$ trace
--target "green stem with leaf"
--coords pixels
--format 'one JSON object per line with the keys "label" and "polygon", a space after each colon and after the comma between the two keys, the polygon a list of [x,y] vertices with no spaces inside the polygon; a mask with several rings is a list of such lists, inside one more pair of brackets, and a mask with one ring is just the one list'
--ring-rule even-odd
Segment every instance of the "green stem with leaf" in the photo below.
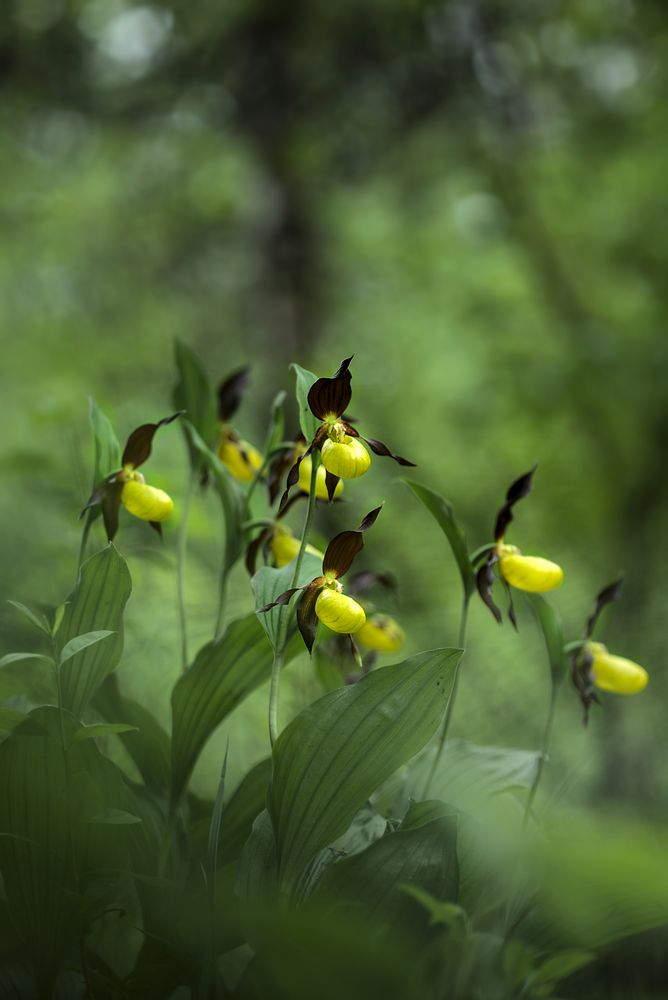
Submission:
{"label": "green stem with leaf", "polygon": [[[453,710],[459,684],[460,671],[464,656],[463,652],[455,666],[452,689],[448,700],[442,725],[437,749],[432,766],[429,772],[423,793],[423,799],[427,797],[436,772],[440,763],[448,733]],[[470,595],[465,589],[462,602],[457,642],[458,648],[463,650],[465,645]]]}
{"label": "green stem with leaf", "polygon": [[552,673],[549,705],[536,772],[527,797],[523,821],[523,827],[527,824],[542,775],[545,763],[548,758],[549,754],[558,696],[561,684],[561,677]]}
{"label": "green stem with leaf", "polygon": [[185,593],[185,573],[187,553],[188,524],[191,504],[195,488],[195,474],[191,467],[189,474],[188,482],[183,505],[177,540],[177,595],[181,642],[181,659],[182,669],[185,673],[188,666],[187,631],[187,619]]}
{"label": "green stem with leaf", "polygon": [[[273,660],[269,702],[269,728],[270,742],[273,749],[278,733],[278,708],[280,677],[287,640],[289,623],[292,611],[289,605],[285,609],[281,608],[281,618]],[[290,589],[295,588],[298,584],[302,563],[315,508],[317,475],[318,463],[316,454],[312,456],[311,476],[307,509]]]}

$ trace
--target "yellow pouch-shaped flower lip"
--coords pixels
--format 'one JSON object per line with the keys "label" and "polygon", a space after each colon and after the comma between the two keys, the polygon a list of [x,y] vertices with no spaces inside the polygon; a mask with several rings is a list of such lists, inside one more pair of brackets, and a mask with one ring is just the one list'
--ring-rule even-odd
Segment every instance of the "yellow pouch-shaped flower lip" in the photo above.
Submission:
{"label": "yellow pouch-shaped flower lip", "polygon": [[602,690],[618,694],[633,694],[641,692],[647,685],[649,678],[647,671],[640,665],[626,658],[609,653],[605,645],[597,642],[587,642],[585,649],[592,657],[591,671],[595,685]]}
{"label": "yellow pouch-shaped flower lip", "polygon": [[234,477],[242,482],[249,482],[253,480],[263,461],[261,454],[255,447],[245,441],[226,436],[218,446],[218,456]]}
{"label": "yellow pouch-shaped flower lip", "polygon": [[149,485],[139,480],[135,479],[124,483],[121,493],[121,501],[128,511],[135,516],[143,520],[155,522],[160,522],[166,519],[171,513],[174,507],[173,500],[167,493],[160,489]]}
{"label": "yellow pouch-shaped flower lip", "polygon": [[[310,484],[312,469],[312,461],[310,457],[305,457],[300,464],[298,484],[300,489],[306,493],[310,493]],[[317,469],[316,478],[316,499],[329,500],[326,482],[326,476],[327,470],[322,463]],[[334,491],[334,498],[338,497],[343,490],[343,482],[339,480]]]}
{"label": "yellow pouch-shaped flower lip", "polygon": [[[270,549],[276,565],[276,567],[280,568],[288,564],[297,556],[300,545],[300,540],[287,528],[282,525],[276,525],[273,536],[270,543]],[[305,551],[322,559],[324,554],[312,546],[307,544]]]}
{"label": "yellow pouch-shaped flower lip", "polygon": [[393,618],[380,614],[375,614],[368,617],[363,625],[355,634],[355,638],[368,649],[380,652],[396,652],[401,649],[405,641],[405,632]]}
{"label": "yellow pouch-shaped flower lip", "polygon": [[333,631],[342,634],[348,634],[357,633],[364,623],[366,618],[364,610],[355,600],[334,589],[324,588],[318,595],[315,606],[315,613],[319,620]]}
{"label": "yellow pouch-shaped flower lip", "polygon": [[563,569],[557,564],[540,556],[523,556],[516,547],[507,545],[499,545],[499,566],[501,574],[508,584],[520,590],[535,593],[540,593],[550,591],[561,585],[564,577]]}
{"label": "yellow pouch-shaped flower lip", "polygon": [[322,464],[327,471],[343,479],[357,478],[367,472],[371,463],[371,456],[360,440],[345,434],[341,441],[325,440],[321,447]]}

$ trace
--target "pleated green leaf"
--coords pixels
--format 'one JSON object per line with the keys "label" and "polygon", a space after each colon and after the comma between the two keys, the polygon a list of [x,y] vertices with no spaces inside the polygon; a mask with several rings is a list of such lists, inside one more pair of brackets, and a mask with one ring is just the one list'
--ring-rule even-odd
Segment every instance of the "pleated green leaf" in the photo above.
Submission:
{"label": "pleated green leaf", "polygon": [[249,836],[255,819],[264,809],[272,768],[271,758],[266,758],[251,768],[245,776],[224,808],[219,849],[219,861],[221,865],[237,859],[245,842]]}
{"label": "pleated green leaf", "polygon": [[296,376],[296,396],[301,430],[307,442],[311,441],[320,423],[317,417],[312,413],[308,404],[308,392],[317,379],[316,375],[296,364],[291,364]]}
{"label": "pleated green leaf", "polygon": [[270,676],[273,657],[271,648],[254,613],[232,622],[220,638],[208,643],[199,651],[193,664],[177,682],[172,693],[172,797],[176,802],[185,789],[191,773],[202,748],[215,729],[236,706]]}
{"label": "pleated green leaf", "polygon": [[47,635],[51,635],[51,628],[45,614],[39,610],[35,611],[22,603],[14,600],[8,600],[8,603],[28,622],[39,631]]}
{"label": "pleated green leaf", "polygon": [[543,634],[547,650],[551,673],[555,683],[561,682],[565,675],[564,639],[562,622],[554,608],[539,594],[528,593],[524,595],[534,611],[540,628]]}
{"label": "pleated green leaf", "polygon": [[[214,438],[216,421],[214,394],[206,374],[199,360],[189,347],[176,339],[174,346],[174,356],[178,374],[178,379],[173,391],[173,403],[175,409],[185,411],[185,418],[195,429],[204,443],[211,444]],[[184,430],[185,438],[193,471],[199,474],[206,465],[204,457],[196,447],[188,432]]]}
{"label": "pleated green leaf", "polygon": [[164,791],[168,788],[170,779],[170,750],[169,737],[161,725],[145,707],[120,692],[116,675],[110,674],[99,689],[94,700],[94,708],[111,724],[125,724],[126,731],[119,733],[121,740],[137,767],[147,787],[155,791]]}
{"label": "pleated green leaf", "polygon": [[118,724],[100,723],[80,727],[73,738],[77,741],[88,739],[94,739],[111,735],[117,735],[133,731],[137,731],[136,727],[125,724]]}
{"label": "pleated green leaf", "polygon": [[[451,740],[446,742],[430,787],[432,797],[443,801],[454,807],[468,809],[485,802],[502,792],[529,788],[535,776],[540,754],[536,751],[488,746],[480,746],[460,740]],[[411,767],[407,787],[408,792],[415,794],[423,787],[426,776],[430,770],[436,748],[431,748]]]}
{"label": "pleated green leaf", "polygon": [[470,597],[476,589],[475,577],[471,564],[466,540],[462,529],[455,517],[454,510],[450,502],[433,490],[412,480],[405,479],[404,482],[432,515],[441,528],[447,539],[457,564],[461,578],[465,596]]}
{"label": "pleated green leaf", "polygon": [[[98,407],[95,401],[91,396],[89,410],[89,417],[95,445],[94,468],[91,486],[93,490],[108,476],[120,467],[121,457],[121,451],[120,446],[111,423],[107,417]],[[88,510],[87,515],[88,523],[92,524],[102,513],[102,505],[96,505]]]}
{"label": "pleated green leaf", "polygon": [[290,892],[304,867],[317,852],[345,832],[355,814],[377,787],[427,743],[440,723],[453,683],[454,669],[461,652],[452,648],[426,652],[369,674],[357,684],[328,693],[297,716],[277,740],[274,749],[274,773],[268,796],[268,807],[275,833],[282,891]]}
{"label": "pleated green leaf", "polygon": [[98,630],[84,633],[69,640],[62,649],[60,653],[59,661],[60,667],[74,656],[93,645],[102,641],[115,634],[112,630]]}
{"label": "pleated green leaf", "polygon": [[[295,565],[294,561],[279,569],[267,566],[261,567],[251,580],[257,608],[261,608],[273,602],[283,593],[292,587]],[[278,639],[281,617],[287,613],[286,607],[279,606],[257,616],[272,645],[275,648]],[[300,588],[322,573],[322,558],[305,551],[296,586]],[[294,595],[293,604],[298,602],[300,596]]]}
{"label": "pleated green leaf", "polygon": [[75,590],[70,596],[57,637],[60,655],[64,652],[71,640],[93,631],[113,631],[115,635],[89,646],[65,662],[61,668],[62,704],[76,716],[80,716],[105,678],[117,666],[123,647],[122,614],[131,590],[131,579],[126,563],[112,543],[86,560],[82,566]]}

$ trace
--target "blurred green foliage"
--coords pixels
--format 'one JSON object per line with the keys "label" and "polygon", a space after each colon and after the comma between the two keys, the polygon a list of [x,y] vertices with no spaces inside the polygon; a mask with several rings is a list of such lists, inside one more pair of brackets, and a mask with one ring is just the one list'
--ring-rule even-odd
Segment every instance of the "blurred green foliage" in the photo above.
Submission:
{"label": "blurred green foliage", "polygon": [[[652,680],[638,699],[607,699],[584,731],[575,693],[562,691],[545,788],[550,799],[662,822],[668,805],[664,632],[668,405],[665,179],[668,174],[668,13],[664,3],[627,0],[553,0],[548,4],[355,0],[327,6],[301,0],[287,4],[168,0],[137,5],[117,0],[8,0],[0,22],[2,228],[0,266],[3,426],[0,459],[5,485],[0,502],[3,597],[56,606],[72,588],[79,538],[77,516],[89,491],[93,451],[86,417],[90,394],[111,417],[120,440],[137,424],[166,415],[175,378],[171,344],[176,336],[197,351],[214,385],[237,365],[251,362],[254,382],[236,422],[244,436],[259,444],[266,433],[269,403],[279,388],[292,388],[291,361],[330,375],[344,356],[355,353],[353,411],[368,432],[419,463],[413,477],[451,499],[473,548],[489,540],[495,511],[510,480],[539,461],[534,492],[518,514],[510,540],[562,563],[567,583],[555,596],[569,638],[578,638],[595,592],[623,569],[626,577],[623,601],[607,613],[599,636],[616,651],[646,665]],[[391,464],[378,458],[364,484],[346,484],[346,504],[318,515],[323,540],[383,498],[387,506],[364,555],[366,565],[399,576],[399,603],[391,608],[409,633],[409,652],[455,641],[460,584],[448,549]],[[536,747],[548,699],[548,667],[530,612],[520,609],[520,633],[499,629],[476,601],[453,732],[477,742]],[[123,689],[167,719],[170,689],[179,672],[174,560],[178,508],[162,545],[140,524],[123,522],[119,542],[134,575],[126,638],[134,666],[118,668]],[[191,516],[187,603],[193,650],[211,636],[222,533],[216,500],[198,495]],[[228,734],[231,783],[267,753],[263,687],[212,742],[198,765],[195,788],[212,793]],[[182,502],[187,486],[187,454],[173,427],[156,439],[150,480]],[[304,706],[319,689],[304,656],[287,673],[284,716]],[[27,647],[29,632],[5,604],[1,653]],[[253,607],[246,575],[236,568],[227,616]]]}

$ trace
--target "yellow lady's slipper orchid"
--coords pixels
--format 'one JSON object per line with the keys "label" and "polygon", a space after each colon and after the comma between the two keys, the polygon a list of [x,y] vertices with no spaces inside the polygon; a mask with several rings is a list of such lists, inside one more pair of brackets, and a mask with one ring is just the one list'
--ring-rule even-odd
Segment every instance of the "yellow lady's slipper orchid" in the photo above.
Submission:
{"label": "yellow lady's slipper orchid", "polygon": [[342,479],[350,479],[359,477],[368,471],[371,463],[371,456],[360,440],[345,434],[341,434],[339,439],[328,438],[322,443],[321,450],[322,464],[325,470]]}
{"label": "yellow lady's slipper orchid", "polygon": [[561,585],[564,576],[563,569],[557,564],[542,557],[522,555],[519,549],[515,546],[500,543],[497,547],[501,575],[506,582],[517,589],[534,593],[542,593],[555,589]]}
{"label": "yellow lady's slipper orchid", "polygon": [[[269,545],[276,567],[281,568],[289,563],[297,556],[300,546],[300,541],[289,528],[277,522]],[[324,554],[313,546],[309,544],[305,546],[305,551],[322,559]]]}
{"label": "yellow lady's slipper orchid", "polygon": [[[299,465],[299,476],[298,483],[301,490],[306,493],[310,493],[310,484],[312,469],[312,461],[310,457],[305,457]],[[327,469],[323,463],[318,468],[316,474],[316,499],[328,500],[329,498],[326,481],[326,475]],[[343,490],[343,482],[337,482],[332,498],[338,497]]]}
{"label": "yellow lady's slipper orchid", "polygon": [[234,477],[242,482],[249,482],[253,480],[263,461],[262,457],[258,450],[246,441],[239,439],[229,432],[225,432],[218,448],[218,456]]}
{"label": "yellow lady's slipper orchid", "polygon": [[347,634],[356,633],[364,624],[366,617],[364,610],[354,599],[345,595],[339,589],[326,587],[320,591],[315,604],[315,613],[319,620],[333,631],[338,633]]}
{"label": "yellow lady's slipper orchid", "polygon": [[401,649],[405,641],[405,632],[393,618],[380,614],[374,614],[366,619],[366,621],[355,634],[355,638],[363,645],[369,649],[379,652],[396,652]]}
{"label": "yellow lady's slipper orchid", "polygon": [[641,692],[647,685],[649,679],[647,671],[636,663],[628,659],[609,653],[605,645],[599,642],[588,641],[585,645],[585,650],[592,658],[590,667],[593,681],[596,686],[602,690],[618,694],[633,694]]}
{"label": "yellow lady's slipper orchid", "polygon": [[122,488],[120,498],[122,503],[131,514],[143,520],[151,522],[162,522],[173,512],[174,504],[172,498],[162,490],[144,483],[143,477],[136,473],[137,478],[133,478],[125,482]]}

